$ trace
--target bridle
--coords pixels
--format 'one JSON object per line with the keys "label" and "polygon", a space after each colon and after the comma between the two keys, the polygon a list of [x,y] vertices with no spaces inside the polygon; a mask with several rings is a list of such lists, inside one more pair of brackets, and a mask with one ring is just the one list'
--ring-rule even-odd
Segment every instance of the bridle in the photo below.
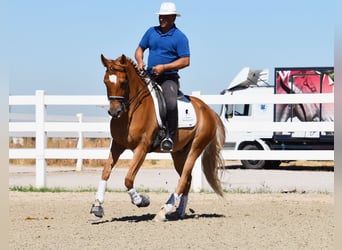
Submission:
{"label": "bridle", "polygon": [[[131,98],[127,100],[125,96],[113,96],[107,95],[108,100],[111,101],[115,101],[119,102],[124,112],[127,112],[128,109],[131,104],[135,101],[142,91],[144,91],[146,87],[146,85],[144,85],[144,87],[139,89],[132,98]],[[129,85],[129,80],[127,76],[127,71],[125,67],[121,65],[115,65],[117,64],[113,65],[118,67],[114,67],[112,66],[107,68],[107,72],[112,72],[112,73],[116,72],[116,71],[125,73],[126,77],[125,84],[127,86],[125,90],[125,94],[127,90]]]}

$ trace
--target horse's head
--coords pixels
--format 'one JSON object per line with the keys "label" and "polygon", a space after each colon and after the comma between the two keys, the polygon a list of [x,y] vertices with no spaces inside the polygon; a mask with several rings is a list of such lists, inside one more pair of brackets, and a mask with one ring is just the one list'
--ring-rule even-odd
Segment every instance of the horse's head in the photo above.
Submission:
{"label": "horse's head", "polygon": [[128,85],[127,64],[127,60],[125,54],[115,60],[111,60],[106,58],[101,54],[101,60],[103,64],[106,68],[106,72],[104,78],[104,82],[106,86],[107,91],[107,95],[110,105],[108,112],[113,118],[119,118],[122,114],[122,113],[126,111],[126,103],[128,96]]}

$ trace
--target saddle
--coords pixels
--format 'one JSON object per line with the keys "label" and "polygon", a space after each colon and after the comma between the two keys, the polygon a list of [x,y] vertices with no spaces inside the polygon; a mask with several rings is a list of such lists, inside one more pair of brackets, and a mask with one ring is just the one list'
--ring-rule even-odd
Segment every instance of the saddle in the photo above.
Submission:
{"label": "saddle", "polygon": [[[151,94],[154,104],[156,115],[157,120],[159,128],[158,132],[154,139],[150,152],[154,151],[159,146],[161,141],[165,138],[166,134],[166,119],[167,111],[165,99],[161,87],[150,77],[144,74],[144,78],[147,84],[147,86]],[[197,121],[196,114],[193,106],[191,103],[189,96],[183,94],[183,92],[179,90],[178,93],[177,108],[178,106],[178,128],[187,128],[194,127]]]}

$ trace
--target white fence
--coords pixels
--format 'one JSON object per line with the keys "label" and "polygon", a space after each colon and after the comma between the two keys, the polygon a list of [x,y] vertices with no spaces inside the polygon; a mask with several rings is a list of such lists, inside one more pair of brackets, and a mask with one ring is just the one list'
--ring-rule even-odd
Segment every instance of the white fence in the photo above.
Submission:
{"label": "white fence", "polygon": [[[78,115],[78,121],[74,122],[47,122],[47,106],[56,106],[61,105],[66,106],[81,105],[96,106],[108,106],[108,102],[106,96],[69,96],[47,95],[41,90],[37,90],[35,96],[9,96],[9,106],[26,106],[30,105],[35,107],[35,121],[31,122],[9,122],[9,132],[13,134],[25,132],[34,133],[36,140],[35,148],[9,148],[9,159],[36,159],[36,187],[42,187],[46,185],[46,159],[77,159],[77,163],[76,170],[82,170],[82,159],[107,159],[109,152],[108,148],[94,148],[96,149],[83,148],[83,138],[87,132],[103,133],[109,136],[109,121],[99,122],[84,122],[81,115]],[[223,159],[230,160],[257,159],[264,160],[334,160],[334,150],[315,150],[315,154],[311,150],[289,151],[266,151],[250,150],[246,151],[228,150],[222,150]],[[277,123],[269,122],[264,122],[257,124],[245,123],[237,124],[230,130],[244,131],[334,131],[334,122]],[[303,103],[334,103],[334,94],[297,94],[295,95],[274,95],[266,101],[271,104],[286,103],[298,103],[298,99]],[[201,95],[199,91],[191,94],[198,97],[210,105],[256,103],[265,103],[264,96],[248,96],[244,98],[233,96],[227,99],[224,95]],[[79,139],[77,147],[73,149],[46,148],[48,133],[58,133],[75,132],[75,137]],[[201,189],[202,177],[198,160],[194,169],[193,176],[194,189]],[[156,153],[149,153],[146,159],[171,159],[170,154]],[[121,155],[120,159],[132,159],[132,152],[126,151]]]}

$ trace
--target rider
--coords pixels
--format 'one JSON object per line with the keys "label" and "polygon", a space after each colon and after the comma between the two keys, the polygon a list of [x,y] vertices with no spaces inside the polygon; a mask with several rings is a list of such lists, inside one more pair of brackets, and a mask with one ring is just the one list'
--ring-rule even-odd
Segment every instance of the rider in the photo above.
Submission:
{"label": "rider", "polygon": [[166,118],[168,135],[162,141],[160,146],[162,151],[173,151],[173,143],[178,125],[177,95],[179,87],[179,79],[178,70],[189,66],[190,62],[190,52],[188,39],[175,25],[176,16],[180,16],[180,14],[176,12],[176,7],[174,3],[170,2],[165,2],[161,4],[158,14],[159,16],[159,26],[152,27],[147,30],[143,36],[135,52],[135,57],[139,70],[143,70],[145,66],[143,59],[145,50],[149,49],[148,63],[147,70],[156,77],[156,81],[162,88],[166,102],[167,112]]}

